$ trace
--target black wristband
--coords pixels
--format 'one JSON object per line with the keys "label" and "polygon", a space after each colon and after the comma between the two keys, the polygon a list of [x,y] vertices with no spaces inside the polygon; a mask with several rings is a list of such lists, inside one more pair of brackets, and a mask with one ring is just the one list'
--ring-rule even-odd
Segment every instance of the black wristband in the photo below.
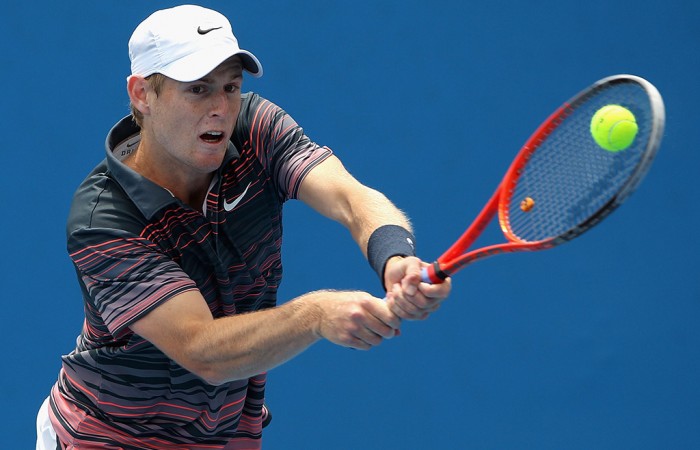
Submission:
{"label": "black wristband", "polygon": [[393,256],[415,256],[415,238],[411,232],[400,226],[396,225],[385,225],[376,229],[371,235],[368,241],[367,250],[367,258],[370,265],[375,271],[379,275],[382,286],[384,289],[384,274],[386,262]]}

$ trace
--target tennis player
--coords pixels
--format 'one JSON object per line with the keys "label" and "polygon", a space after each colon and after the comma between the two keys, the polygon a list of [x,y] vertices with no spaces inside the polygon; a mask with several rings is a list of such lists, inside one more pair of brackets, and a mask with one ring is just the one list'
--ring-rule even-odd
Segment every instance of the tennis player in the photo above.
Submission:
{"label": "tennis player", "polygon": [[[289,114],[255,93],[241,93],[244,71],[258,78],[264,69],[254,54],[240,48],[227,19],[217,12],[195,6],[182,6],[155,12],[137,27],[128,43],[132,69],[126,85],[133,112],[113,126],[106,139],[106,159],[90,173],[75,194],[68,221],[68,247],[82,291],[86,318],[74,351],[63,357],[59,378],[38,414],[38,449],[260,449],[262,430],[271,417],[264,403],[266,372],[290,359],[323,338],[346,348],[369,349],[396,335],[402,320],[425,319],[449,295],[450,283],[431,285],[420,283],[420,269],[427,264],[415,257],[414,240],[408,220],[386,197],[354,180],[330,149],[313,143]],[[298,199],[347,228],[388,290],[386,302],[361,291],[315,291],[277,305],[277,291],[281,278],[282,206],[288,199]]]}

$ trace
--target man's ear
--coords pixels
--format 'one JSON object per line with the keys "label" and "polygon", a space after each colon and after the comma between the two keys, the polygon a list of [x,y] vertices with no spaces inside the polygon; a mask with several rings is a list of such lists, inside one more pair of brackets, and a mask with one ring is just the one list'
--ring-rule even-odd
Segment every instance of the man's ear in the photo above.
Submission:
{"label": "man's ear", "polygon": [[127,80],[127,91],[132,105],[144,115],[149,115],[150,109],[147,97],[148,86],[148,82],[144,77],[137,75],[132,75]]}

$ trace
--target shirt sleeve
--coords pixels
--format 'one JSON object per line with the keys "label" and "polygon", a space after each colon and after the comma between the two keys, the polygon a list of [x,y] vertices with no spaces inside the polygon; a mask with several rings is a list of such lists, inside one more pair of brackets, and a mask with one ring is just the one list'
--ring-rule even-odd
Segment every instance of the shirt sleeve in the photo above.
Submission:
{"label": "shirt sleeve", "polygon": [[293,118],[278,106],[264,99],[256,94],[248,94],[243,104],[237,130],[243,141],[249,145],[263,164],[277,187],[277,195],[281,201],[297,197],[299,187],[303,179],[313,168],[332,154],[331,149],[317,144],[311,140]]}
{"label": "shirt sleeve", "polygon": [[121,230],[102,228],[86,228],[74,231],[69,238],[69,252],[79,277],[88,305],[86,312],[89,321],[104,324],[113,336],[118,336],[132,323],[177,294],[197,288],[195,284],[172,259],[160,251],[157,246],[146,239]]}

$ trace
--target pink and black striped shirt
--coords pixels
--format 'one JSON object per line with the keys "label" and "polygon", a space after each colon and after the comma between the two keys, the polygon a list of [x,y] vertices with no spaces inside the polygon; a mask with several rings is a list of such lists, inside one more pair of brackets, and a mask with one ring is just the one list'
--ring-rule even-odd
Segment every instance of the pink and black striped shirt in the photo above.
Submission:
{"label": "pink and black striped shirt", "polygon": [[139,142],[139,129],[128,116],[115,125],[107,137],[107,158],[90,173],[75,194],[68,221],[68,250],[74,264],[82,291],[86,318],[74,351],[63,357],[59,379],[52,390],[50,416],[61,442],[82,448],[169,449],[219,449],[258,448],[266,412],[263,406],[266,374],[217,386],[211,385],[183,368],[130,329],[131,324],[182,291],[200,290],[215,318],[274,307],[281,277],[282,207],[286,200],[295,198],[303,176],[332,153],[328,148],[315,145],[291,117],[275,105],[253,93],[242,95],[242,108],[225,159],[206,198],[203,212],[194,210],[120,162]]}

